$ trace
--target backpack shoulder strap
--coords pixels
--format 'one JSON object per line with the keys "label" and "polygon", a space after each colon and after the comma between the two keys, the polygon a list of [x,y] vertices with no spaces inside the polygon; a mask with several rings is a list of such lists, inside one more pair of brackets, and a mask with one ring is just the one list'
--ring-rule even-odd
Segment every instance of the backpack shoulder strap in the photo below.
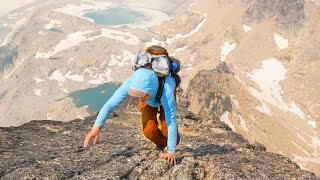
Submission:
{"label": "backpack shoulder strap", "polygon": [[158,75],[158,79],[159,85],[158,90],[156,96],[156,101],[160,103],[161,103],[160,101],[161,99],[161,95],[162,97],[165,82],[165,78],[167,77],[159,77]]}

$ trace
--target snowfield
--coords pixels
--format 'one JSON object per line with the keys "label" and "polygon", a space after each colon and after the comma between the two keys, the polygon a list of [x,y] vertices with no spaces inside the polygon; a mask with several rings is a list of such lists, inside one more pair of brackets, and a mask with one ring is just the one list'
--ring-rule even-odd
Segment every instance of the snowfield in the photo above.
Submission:
{"label": "snowfield", "polygon": [[245,32],[249,32],[253,29],[251,27],[244,24],[243,23],[243,28]]}
{"label": "snowfield", "polygon": [[220,55],[221,59],[221,62],[224,62],[226,57],[229,53],[235,49],[236,45],[236,43],[231,44],[230,42],[226,42],[220,47],[221,51],[221,57]]}
{"label": "snowfield", "polygon": [[283,38],[282,36],[278,34],[274,34],[274,39],[276,43],[279,50],[288,48],[288,39]]}
{"label": "snowfield", "polygon": [[226,111],[221,115],[220,120],[225,123],[234,131],[235,131],[235,128],[232,123],[229,119],[228,117],[229,113],[230,112]]}
{"label": "snowfield", "polygon": [[101,34],[90,38],[86,37],[93,31],[78,31],[74,33],[67,35],[66,39],[60,41],[60,43],[55,46],[52,51],[45,53],[41,53],[37,52],[35,56],[36,59],[41,58],[48,59],[50,58],[59,52],[70,48],[75,46],[79,46],[82,42],[88,41],[92,41],[98,38],[104,37],[107,38],[122,42],[128,45],[137,45],[140,41],[138,37],[127,32],[125,32],[114,30],[103,28],[101,30]]}
{"label": "snowfield", "polygon": [[[280,84],[285,78],[286,71],[285,67],[276,59],[272,58],[262,62],[263,64],[261,69],[255,69],[250,73],[246,75],[257,84],[260,86],[260,90],[255,89],[251,87],[247,87],[252,94],[254,96],[262,101],[267,102],[280,109],[284,111],[291,112],[298,116],[301,119],[306,119],[306,116],[296,103],[292,101],[288,103],[281,97],[283,92]],[[264,106],[258,107],[259,110],[265,112],[266,114],[270,114],[267,105],[262,105]],[[312,127],[316,127],[316,122],[312,120],[309,120],[308,124],[312,126]]]}

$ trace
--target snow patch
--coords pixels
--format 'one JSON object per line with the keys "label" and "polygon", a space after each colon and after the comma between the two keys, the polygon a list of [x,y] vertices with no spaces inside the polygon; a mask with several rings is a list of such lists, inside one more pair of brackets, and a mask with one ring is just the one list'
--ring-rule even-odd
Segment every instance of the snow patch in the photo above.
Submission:
{"label": "snow patch", "polygon": [[153,45],[160,45],[164,47],[167,45],[171,44],[175,41],[182,38],[186,38],[190,36],[191,36],[199,31],[200,31],[200,30],[204,25],[204,24],[206,21],[207,14],[203,14],[203,15],[205,18],[192,30],[188,33],[184,35],[180,34],[177,34],[170,38],[166,38],[165,42],[160,41],[155,39],[156,38],[152,38],[151,42],[147,42],[145,43],[146,47]]}
{"label": "snow patch", "polygon": [[5,46],[7,44],[8,44],[10,38],[12,38],[16,32],[20,29],[27,20],[26,18],[23,18],[21,19],[15,23],[15,24],[10,32],[5,38],[0,47]]}
{"label": "snow patch", "polygon": [[235,49],[236,45],[236,43],[230,44],[229,42],[225,42],[224,45],[223,45],[219,48],[221,48],[221,62],[224,62],[225,61],[225,57],[233,50]]}
{"label": "snow patch", "polygon": [[0,20],[1,23],[0,26],[4,27],[8,27],[10,25],[4,21]]}
{"label": "snow patch", "polygon": [[129,62],[133,63],[135,59],[135,55],[134,54],[127,50],[122,50],[123,54],[123,57],[124,61],[131,61]]}
{"label": "snow patch", "polygon": [[183,51],[187,48],[189,47],[187,46],[183,46],[185,47],[178,48],[174,51],[177,52],[175,53]]}
{"label": "snow patch", "polygon": [[56,70],[50,75],[52,76],[48,77],[50,80],[54,80],[58,81],[60,87],[63,84],[66,79],[72,80],[75,81],[80,82],[84,81],[84,80],[83,76],[82,76],[75,74],[71,75],[71,73],[73,72],[69,71],[64,75],[63,76],[61,72],[59,71],[61,70]]}
{"label": "snow patch", "polygon": [[287,109],[287,104],[283,101],[281,96],[282,92],[279,82],[285,79],[285,76],[286,70],[282,64],[275,59],[271,59],[263,61],[263,65],[261,69],[256,69],[252,71],[253,72],[246,75],[261,87],[260,88],[261,92],[256,90],[252,88],[250,89],[255,97],[260,97],[264,100],[280,108],[281,109]]}
{"label": "snow patch", "polygon": [[254,116],[250,114],[249,117],[250,117],[252,121],[260,125],[261,126],[259,122],[257,122],[257,120]]}
{"label": "snow patch", "polygon": [[240,122],[239,123],[242,128],[246,131],[249,131],[248,127],[246,125],[244,118],[240,115],[238,114],[239,119],[240,117]]}
{"label": "snow patch", "polygon": [[69,57],[68,64],[76,58],[74,57],[70,58]]}
{"label": "snow patch", "polygon": [[194,62],[194,61],[197,56],[196,52],[195,54],[194,52],[191,56],[190,61],[193,62]]}
{"label": "snow patch", "polygon": [[84,72],[86,72],[92,74],[94,73],[89,69],[87,67]]}
{"label": "snow patch", "polygon": [[272,116],[272,114],[270,108],[263,102],[261,102],[261,104],[257,106],[254,107],[260,112],[266,114],[270,116]]}
{"label": "snow patch", "polygon": [[107,71],[105,73],[101,74],[97,74],[91,75],[93,74],[89,75],[95,79],[93,79],[88,81],[88,83],[97,85],[105,83],[112,81],[111,75],[112,73],[111,69],[107,69]]}
{"label": "snow patch", "polygon": [[88,31],[80,32],[82,31],[78,31],[74,33],[68,35],[66,39],[61,41],[54,49],[53,54],[57,54],[56,53],[69,48],[75,46],[79,44],[83,41],[86,40],[86,35],[92,32],[93,31]]}
{"label": "snow patch", "polygon": [[41,89],[34,89],[34,94],[38,96],[41,96]]}
{"label": "snow patch", "polygon": [[107,63],[108,62],[104,60],[101,64],[100,67],[104,67]]}
{"label": "snow patch", "polygon": [[312,141],[312,144],[314,148],[320,147],[320,140],[317,136],[313,136],[311,137]]}
{"label": "snow patch", "polygon": [[51,80],[55,80],[59,82],[59,86],[61,86],[64,82],[67,78],[68,79],[79,82],[83,82],[84,80],[83,76],[82,76],[75,74],[71,75],[71,73],[73,72],[69,71],[64,75],[63,76],[60,72],[60,70],[55,70],[51,75],[49,78]]}
{"label": "snow patch", "polygon": [[38,31],[38,34],[41,35],[45,35],[46,33],[42,31]]}
{"label": "snow patch", "polygon": [[60,70],[55,70],[51,75],[49,78],[50,80],[54,80],[58,81],[60,87],[64,82],[66,78],[65,77],[65,76],[60,73]]}
{"label": "snow patch", "polygon": [[79,115],[78,116],[77,114],[76,119],[85,120],[85,118],[83,116]]}
{"label": "snow patch", "polygon": [[191,36],[199,31],[204,25],[204,24],[206,21],[207,14],[204,14],[205,18],[196,26],[196,28],[192,30],[188,33],[184,35],[180,34],[176,34],[173,38],[167,38],[165,42],[167,44],[171,44],[176,40],[183,38],[186,38]]}
{"label": "snow patch", "polygon": [[123,66],[128,64],[128,62],[132,63],[135,59],[135,55],[130,52],[131,51],[126,50],[122,50],[123,56],[122,60],[121,61],[121,56],[111,55],[111,59],[108,64],[108,66],[113,66],[117,65],[119,67],[123,67]]}
{"label": "snow patch", "polygon": [[306,116],[298,106],[293,102],[292,101],[289,107],[289,111],[292,112],[298,116],[302,119],[305,119]]}
{"label": "snow patch", "polygon": [[232,123],[229,119],[228,116],[229,112],[227,111],[226,111],[221,115],[220,120],[225,123],[234,131],[235,131],[235,128]]}
{"label": "snow patch", "polygon": [[69,93],[69,91],[65,89],[62,89],[63,92]]}
{"label": "snow patch", "polygon": [[308,124],[314,128],[318,127],[317,126],[315,121],[314,120],[310,120],[309,119]]}
{"label": "snow patch", "polygon": [[[181,36],[184,38],[191,36],[196,33],[200,31],[200,30],[204,25],[205,21],[206,23],[207,17],[206,19],[207,15],[208,14],[204,14],[204,16],[205,18],[197,25],[195,29],[191,30],[188,34]],[[179,34],[177,35],[175,36],[177,36],[181,37],[180,36]]]}
{"label": "snow patch", "polygon": [[108,66],[113,66],[118,64],[118,66],[120,66],[122,62],[122,60],[120,63],[116,57],[116,55],[111,55],[110,58],[111,58],[108,64]]}
{"label": "snow patch", "polygon": [[36,78],[33,79],[35,80],[37,84],[42,82],[45,81],[44,79]]}
{"label": "snow patch", "polygon": [[274,34],[274,39],[276,43],[279,50],[282,49],[288,48],[288,39],[283,38],[282,36],[278,34]]}
{"label": "snow patch", "polygon": [[231,100],[232,104],[233,105],[237,108],[241,107],[240,106],[240,104],[238,100],[234,98],[234,95],[230,95]]}
{"label": "snow patch", "polygon": [[76,74],[71,75],[72,72],[70,71],[68,71],[65,75],[66,78],[74,81],[83,82],[84,81],[84,77]]}
{"label": "snow patch", "polygon": [[252,115],[250,113],[249,117],[253,120],[251,121],[257,122],[256,118]]}
{"label": "snow patch", "polygon": [[48,30],[56,26],[61,27],[62,23],[60,20],[52,19],[48,19],[50,20],[49,23],[44,26],[44,28]]}
{"label": "snow patch", "polygon": [[[131,34],[127,32],[123,32],[115,30],[108,29],[104,28],[101,29],[102,32],[100,36],[94,36],[92,40],[99,37],[105,37],[119,41],[129,45],[137,45],[140,41],[138,37]],[[91,40],[90,38],[89,40]]]}
{"label": "snow patch", "polygon": [[69,48],[75,46],[79,45],[79,44],[87,39],[85,35],[86,35],[92,32],[93,31],[87,31],[81,32],[83,31],[78,31],[74,33],[68,35],[66,39],[60,41],[60,43],[56,46],[52,52],[45,53],[41,53],[37,52],[35,58],[49,58],[53,56],[55,54],[61,51]]}
{"label": "snow patch", "polygon": [[66,39],[60,41],[60,42],[56,47],[55,46],[53,51],[46,53],[41,53],[37,52],[35,56],[36,60],[38,58],[49,58],[59,52],[67,49],[74,46],[78,46],[81,42],[90,41],[92,41],[96,39],[101,37],[105,37],[119,41],[124,43],[128,45],[137,45],[140,41],[138,37],[131,34],[127,32],[122,32],[120,31],[103,28],[102,30],[101,28],[101,34],[90,38],[85,37],[93,31],[78,31],[74,33],[69,34]]}
{"label": "snow patch", "polygon": [[159,45],[164,46],[163,42],[160,41],[155,39],[156,38],[152,38],[151,41],[152,42],[146,42],[145,45],[147,47],[154,45]]}
{"label": "snow patch", "polygon": [[6,17],[9,19],[16,19],[18,15],[19,17],[19,15],[23,13],[13,13],[15,14],[11,14]]}
{"label": "snow patch", "polygon": [[49,112],[48,114],[47,112],[46,116],[46,120],[52,120],[52,118]]}
{"label": "snow patch", "polygon": [[282,98],[282,94],[283,92],[279,83],[285,79],[286,70],[282,64],[276,59],[272,58],[264,61],[261,69],[256,69],[251,72],[247,74],[248,77],[260,86],[261,92],[249,86],[249,90],[252,94],[252,95],[261,100],[268,102],[274,106],[284,111],[291,112],[298,116],[298,117],[305,120],[306,115],[302,111],[294,102],[287,104]]}
{"label": "snow patch", "polygon": [[245,32],[249,32],[253,29],[251,27],[244,24],[243,23],[243,28]]}
{"label": "snow patch", "polygon": [[237,75],[233,76],[242,84],[247,87],[245,82],[240,79]]}

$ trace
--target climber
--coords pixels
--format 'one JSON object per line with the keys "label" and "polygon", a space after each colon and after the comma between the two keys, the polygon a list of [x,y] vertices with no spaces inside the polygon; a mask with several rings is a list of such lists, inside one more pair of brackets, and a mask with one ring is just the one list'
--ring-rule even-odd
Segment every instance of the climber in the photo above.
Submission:
{"label": "climber", "polygon": [[[100,111],[94,124],[91,131],[86,135],[83,146],[87,147],[92,138],[95,146],[99,138],[99,132],[112,111],[120,105],[128,96],[128,95],[139,98],[138,108],[141,113],[142,118],[143,132],[146,138],[153,142],[159,149],[163,149],[167,146],[168,147],[167,152],[160,159],[166,160],[169,164],[174,165],[176,164],[176,158],[175,154],[176,150],[176,145],[179,143],[180,139],[178,132],[175,93],[176,86],[180,83],[176,78],[177,64],[173,64],[167,53],[166,49],[160,46],[152,46],[147,48],[146,52],[138,54],[134,67],[137,67],[138,63],[140,68],[132,68],[136,71],[126,80],[123,83],[115,92],[112,96],[104,105]],[[156,66],[150,66],[150,62],[166,60],[169,64],[167,65],[176,69],[170,70],[165,76],[159,77],[161,73],[155,72]],[[158,109],[160,109],[160,114],[159,118],[161,123],[161,127],[159,130],[158,126],[157,117]],[[141,61],[142,59],[149,62],[141,66]],[[142,58],[147,56],[152,58],[146,59]]]}

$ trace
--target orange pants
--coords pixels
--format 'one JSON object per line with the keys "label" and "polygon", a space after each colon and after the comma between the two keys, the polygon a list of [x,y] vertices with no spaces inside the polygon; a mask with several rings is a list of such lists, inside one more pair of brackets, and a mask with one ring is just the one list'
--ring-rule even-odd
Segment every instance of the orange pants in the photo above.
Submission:
{"label": "orange pants", "polygon": [[[148,139],[150,140],[160,148],[164,148],[167,146],[168,130],[166,123],[165,117],[164,110],[162,106],[160,106],[160,115],[159,119],[161,124],[161,129],[159,129],[157,120],[158,108],[155,108],[150,106],[145,102],[144,102],[139,99],[139,103],[138,108],[141,113],[142,117],[142,121],[144,136]],[[178,132],[177,143],[178,144],[179,144],[180,138]]]}

